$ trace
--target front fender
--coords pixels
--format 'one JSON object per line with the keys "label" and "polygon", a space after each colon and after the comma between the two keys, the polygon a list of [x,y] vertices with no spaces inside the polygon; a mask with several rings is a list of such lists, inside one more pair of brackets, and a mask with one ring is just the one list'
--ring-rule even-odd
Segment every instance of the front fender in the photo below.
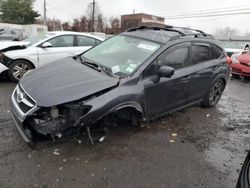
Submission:
{"label": "front fender", "polygon": [[[129,107],[133,108],[139,112],[145,117],[144,102],[143,87],[142,87],[138,85],[133,85],[135,86],[122,86],[115,89],[86,103],[86,105],[88,105],[92,106],[92,107],[88,114],[87,114],[83,117],[81,122],[85,124],[90,124],[98,121],[109,114],[110,114],[123,108],[127,108]],[[121,94],[124,93],[123,95]]]}

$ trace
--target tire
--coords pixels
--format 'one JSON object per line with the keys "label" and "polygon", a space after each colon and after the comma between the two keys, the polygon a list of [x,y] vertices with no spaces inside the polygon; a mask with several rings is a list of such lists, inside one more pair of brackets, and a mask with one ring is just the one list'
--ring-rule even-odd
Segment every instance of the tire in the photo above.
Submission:
{"label": "tire", "polygon": [[32,64],[27,61],[23,60],[17,60],[15,61],[11,64],[10,65],[8,71],[8,76],[10,80],[14,82],[18,82],[23,76],[27,71],[33,69],[33,68]]}
{"label": "tire", "polygon": [[225,82],[224,84],[223,80],[219,79],[219,80],[214,81],[210,89],[209,90],[206,94],[202,103],[201,103],[203,107],[213,107],[217,104],[220,99],[225,88]]}

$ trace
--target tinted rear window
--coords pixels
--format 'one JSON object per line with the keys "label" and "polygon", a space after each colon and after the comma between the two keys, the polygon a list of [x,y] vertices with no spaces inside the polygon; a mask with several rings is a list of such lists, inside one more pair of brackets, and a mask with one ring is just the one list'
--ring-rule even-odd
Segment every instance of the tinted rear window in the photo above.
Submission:
{"label": "tinted rear window", "polygon": [[210,54],[210,48],[209,46],[197,45],[193,45],[192,48],[192,64],[195,64],[207,61],[211,59]]}

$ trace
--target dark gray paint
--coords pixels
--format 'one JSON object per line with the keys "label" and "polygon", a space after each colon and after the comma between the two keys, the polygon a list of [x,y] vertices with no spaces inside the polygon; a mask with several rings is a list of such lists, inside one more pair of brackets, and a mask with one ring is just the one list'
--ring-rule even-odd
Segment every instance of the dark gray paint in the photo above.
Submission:
{"label": "dark gray paint", "polygon": [[20,81],[20,84],[25,90],[36,102],[38,106],[47,107],[69,102],[77,100],[107,88],[115,86],[118,84],[118,78],[114,78],[110,77],[104,73],[101,73],[78,62],[77,62],[72,58],[65,58],[67,59],[62,59],[50,64],[51,65],[44,66],[30,72]]}
{"label": "dark gray paint", "polygon": [[[57,105],[75,101],[93,94],[99,91],[113,87],[113,88],[84,103],[84,105],[92,106],[89,112],[75,121],[77,124],[90,125],[108,114],[125,107],[131,107],[142,113],[144,120],[148,120],[156,118],[167,112],[175,110],[194,103],[202,101],[207,91],[215,79],[223,79],[226,83],[230,73],[230,69],[224,56],[214,61],[203,62],[198,65],[189,65],[190,58],[186,63],[187,66],[176,70],[174,74],[171,78],[162,77],[157,79],[143,78],[143,71],[171,46],[178,44],[189,42],[190,46],[192,41],[208,42],[217,45],[216,40],[209,38],[205,38],[182,38],[169,42],[164,45],[138,68],[133,75],[127,78],[121,79],[110,77],[103,72],[99,72],[77,62],[71,58],[60,60],[47,66],[42,67],[34,71],[29,73],[22,79],[20,83],[23,87],[37,102],[37,106],[51,107]],[[144,32],[134,32],[124,33],[127,35],[153,40],[159,42],[163,31]],[[219,66],[219,69],[214,69],[213,66]],[[158,78],[156,74],[151,76]]]}

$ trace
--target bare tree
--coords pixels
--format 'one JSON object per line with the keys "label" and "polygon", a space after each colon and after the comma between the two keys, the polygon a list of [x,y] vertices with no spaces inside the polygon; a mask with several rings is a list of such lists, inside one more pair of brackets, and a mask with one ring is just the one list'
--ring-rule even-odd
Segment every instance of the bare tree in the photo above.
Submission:
{"label": "bare tree", "polygon": [[61,31],[62,29],[61,20],[57,19],[52,19],[48,18],[47,21],[48,31]]}
{"label": "bare tree", "polygon": [[215,35],[218,36],[230,37],[235,36],[239,36],[239,32],[238,30],[234,28],[226,27],[227,28],[222,28],[221,30],[221,28],[216,30]]}
{"label": "bare tree", "polygon": [[72,31],[80,32],[80,20],[76,18],[75,18],[73,22]]}
{"label": "bare tree", "polygon": [[[98,4],[94,3],[96,4],[90,3],[87,7],[86,13],[86,17],[88,24],[87,22],[88,27],[88,31],[91,32],[92,32],[96,31],[97,23],[96,23],[98,15],[101,14],[100,7],[99,8]],[[94,15],[93,12],[93,6],[95,6],[94,9]]]}
{"label": "bare tree", "polygon": [[82,16],[80,19],[80,31],[82,32],[86,32],[87,30],[88,21],[86,17],[87,16]]}
{"label": "bare tree", "polygon": [[72,29],[68,22],[64,22],[62,25],[63,30],[66,31],[72,31]]}
{"label": "bare tree", "polygon": [[117,17],[112,17],[111,16],[110,21],[111,28],[115,28],[114,29],[120,28],[120,19]]}
{"label": "bare tree", "polygon": [[96,31],[99,32],[104,32],[104,24],[105,26],[103,15],[100,13],[97,17],[97,26]]}

